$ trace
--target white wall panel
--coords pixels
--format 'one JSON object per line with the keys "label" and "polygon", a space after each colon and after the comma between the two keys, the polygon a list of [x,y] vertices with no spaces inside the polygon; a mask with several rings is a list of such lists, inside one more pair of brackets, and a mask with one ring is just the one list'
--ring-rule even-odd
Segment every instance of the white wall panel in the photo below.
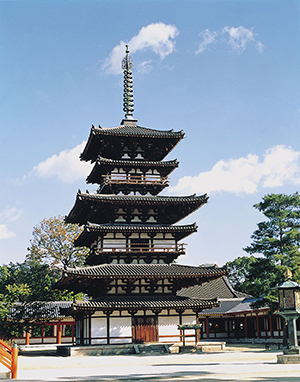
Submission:
{"label": "white wall panel", "polygon": [[[115,339],[111,338],[110,341],[111,344],[120,343],[131,343],[132,341],[132,328],[131,317],[111,317],[110,320],[110,337],[120,337]],[[121,337],[131,337],[129,338],[119,338]]]}
{"label": "white wall panel", "polygon": [[92,317],[91,320],[91,336],[92,338],[99,337],[105,337],[105,339],[92,339],[91,343],[94,344],[106,344],[107,342],[106,338],[107,336],[107,321],[106,317],[104,318],[96,317]]}
{"label": "white wall panel", "polygon": [[179,324],[179,316],[158,316],[158,333],[159,337],[164,336],[169,336],[165,337],[159,338],[159,342],[166,342],[179,341],[179,336],[180,332],[177,327]]}

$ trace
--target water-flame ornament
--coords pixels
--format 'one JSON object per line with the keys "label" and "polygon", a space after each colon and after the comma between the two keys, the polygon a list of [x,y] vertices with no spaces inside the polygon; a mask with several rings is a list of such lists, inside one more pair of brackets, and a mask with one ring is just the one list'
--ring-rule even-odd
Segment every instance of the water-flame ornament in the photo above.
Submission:
{"label": "water-flame ornament", "polygon": [[134,104],[133,91],[133,77],[131,69],[135,68],[134,67],[133,59],[129,56],[129,52],[128,45],[126,45],[126,56],[123,58],[122,63],[122,67],[124,75],[124,83],[123,106],[123,110],[125,113],[125,119],[133,119]]}

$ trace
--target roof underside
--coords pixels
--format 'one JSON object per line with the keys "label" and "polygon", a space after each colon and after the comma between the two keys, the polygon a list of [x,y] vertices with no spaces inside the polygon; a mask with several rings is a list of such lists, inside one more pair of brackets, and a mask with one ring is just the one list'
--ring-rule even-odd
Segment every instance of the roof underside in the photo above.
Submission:
{"label": "roof underside", "polygon": [[151,144],[151,150],[144,153],[144,158],[148,160],[162,160],[177,144],[184,136],[183,131],[175,132],[173,130],[165,131],[151,129],[138,126],[130,126],[124,125],[111,128],[96,127],[92,126],[91,132],[88,141],[80,158],[86,161],[96,161],[98,155],[109,158],[116,159],[120,159],[120,155],[122,152],[122,148],[126,146],[132,146],[133,140],[135,145],[136,146],[143,146],[144,149]]}
{"label": "roof underside", "polygon": [[188,225],[169,225],[147,224],[97,224],[87,223],[84,228],[84,230],[74,242],[75,246],[84,246],[89,247],[99,236],[103,236],[108,233],[121,233],[125,235],[135,233],[147,233],[151,234],[162,233],[171,233],[176,240],[180,240],[184,238],[197,231],[196,223]]}
{"label": "roof underside", "polygon": [[194,195],[183,197],[155,196],[122,196],[82,193],[79,191],[74,205],[68,216],[65,219],[67,223],[72,223],[85,224],[89,221],[97,224],[110,223],[114,223],[114,209],[119,207],[126,208],[140,208],[144,207],[158,210],[158,218],[157,220],[159,224],[174,224],[199,208],[209,200],[206,194],[199,196]]}
{"label": "roof underside", "polygon": [[166,176],[170,174],[178,165],[178,160],[166,161],[163,162],[159,161],[129,160],[115,160],[99,157],[98,158],[90,174],[87,178],[87,183],[101,183],[103,176],[111,172],[115,168],[121,168],[127,171],[135,169],[139,169],[142,171],[148,171],[149,169],[153,169],[158,170],[161,176]]}
{"label": "roof underside", "polygon": [[106,310],[110,311],[117,310],[126,310],[130,311],[134,310],[179,309],[194,309],[200,311],[203,309],[210,309],[218,305],[217,299],[205,300],[174,296],[139,296],[117,297],[106,297],[97,298],[91,301],[78,301],[73,304],[73,312],[79,311],[96,310]]}

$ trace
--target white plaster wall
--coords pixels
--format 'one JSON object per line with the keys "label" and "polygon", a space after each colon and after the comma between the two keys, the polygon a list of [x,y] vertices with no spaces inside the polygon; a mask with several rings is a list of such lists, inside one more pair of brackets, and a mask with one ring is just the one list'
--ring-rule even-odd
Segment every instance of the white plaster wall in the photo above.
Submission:
{"label": "white plaster wall", "polygon": [[[193,324],[193,325],[197,323],[196,321],[196,317],[195,313],[192,315],[182,316],[182,325],[189,325]],[[194,337],[188,337],[186,338],[186,342],[195,342],[195,330],[193,329],[189,330],[185,330],[185,335],[191,335]]]}
{"label": "white plaster wall", "polygon": [[92,339],[91,344],[107,344],[107,339],[106,341],[107,333],[107,320],[105,316],[105,318],[97,317],[92,317],[91,320],[91,336],[92,338],[97,337],[105,337],[105,339]]}
{"label": "white plaster wall", "polygon": [[111,344],[120,343],[131,343],[132,341],[132,325],[131,318],[132,317],[129,316],[125,317],[111,317],[110,320],[110,329],[109,333],[110,337],[131,337],[129,338],[116,338],[114,339],[110,338],[110,342]]}
{"label": "white plaster wall", "polygon": [[[179,341],[179,337],[180,331],[176,328],[179,324],[179,316],[158,316],[158,328],[159,342],[166,342]],[[161,339],[161,336],[173,336],[171,337],[162,337]]]}

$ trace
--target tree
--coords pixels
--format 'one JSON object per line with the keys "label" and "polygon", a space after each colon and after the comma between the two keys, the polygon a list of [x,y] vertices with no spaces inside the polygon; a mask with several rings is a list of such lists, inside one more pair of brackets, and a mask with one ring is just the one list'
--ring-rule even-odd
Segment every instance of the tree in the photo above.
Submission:
{"label": "tree", "polygon": [[[8,339],[22,335],[24,331],[30,331],[35,330],[36,326],[41,322],[55,317],[56,313],[55,307],[50,304],[44,303],[51,301],[70,301],[75,297],[73,292],[62,291],[53,289],[52,284],[59,279],[61,271],[55,268],[51,268],[48,264],[41,264],[36,261],[28,260],[23,263],[11,263],[0,267],[0,309],[1,337]],[[84,295],[78,294],[75,299],[82,299]]]}
{"label": "tree", "polygon": [[51,266],[62,266],[64,267],[69,266],[82,265],[88,254],[88,249],[84,247],[78,248],[73,245],[73,242],[78,236],[82,232],[82,228],[77,225],[65,223],[63,217],[59,216],[43,220],[40,224],[36,225],[33,229],[33,238],[30,240],[31,246],[28,248],[29,252],[26,257],[30,260],[34,260],[40,263],[48,264]]}
{"label": "tree", "polygon": [[[291,195],[279,194],[272,194],[266,195],[260,203],[253,206],[263,213],[267,220],[258,223],[258,229],[250,236],[253,240],[251,244],[247,247],[243,249],[253,256],[239,258],[227,264],[229,268],[232,272],[229,278],[233,282],[233,286],[260,299],[255,305],[257,307],[265,305],[269,305],[271,309],[275,309],[277,305],[277,292],[274,288],[285,280],[285,276],[287,268],[291,270],[293,274],[293,279],[298,282],[300,281],[300,253],[299,249],[300,245],[300,196],[296,193]],[[259,255],[255,258],[253,255]]]}

